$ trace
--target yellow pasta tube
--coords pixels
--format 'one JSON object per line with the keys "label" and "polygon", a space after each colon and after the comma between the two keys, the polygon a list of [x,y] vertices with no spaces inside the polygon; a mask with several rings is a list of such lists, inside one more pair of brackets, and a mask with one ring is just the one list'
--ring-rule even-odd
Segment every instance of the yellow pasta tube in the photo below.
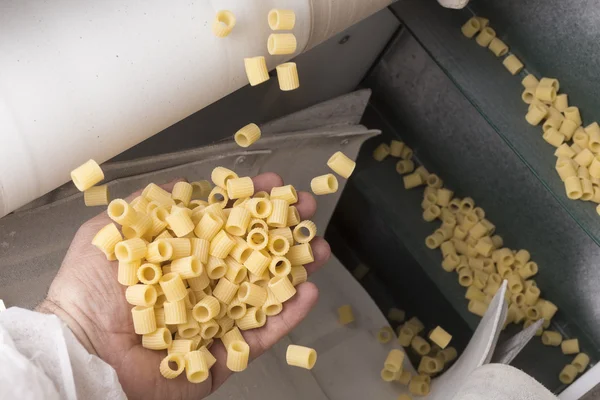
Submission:
{"label": "yellow pasta tube", "polygon": [[317,354],[314,349],[302,346],[294,345],[289,345],[286,352],[286,361],[288,365],[304,368],[309,370],[313,368],[317,360]]}
{"label": "yellow pasta tube", "polygon": [[558,146],[562,145],[565,140],[565,136],[559,132],[559,131],[554,128],[548,128],[543,134],[543,139],[548,143],[555,147],[560,147]]}
{"label": "yellow pasta tube", "polygon": [[563,182],[570,177],[577,177],[577,173],[570,159],[566,158],[558,158],[555,168]]}
{"label": "yellow pasta tube", "polygon": [[227,269],[227,265],[223,259],[211,256],[210,256],[207,264],[206,265],[206,272],[207,276],[211,279],[219,279],[226,275]]}
{"label": "yellow pasta tube", "polygon": [[497,38],[493,38],[490,42],[488,46],[488,48],[492,53],[498,57],[501,57],[505,55],[508,51],[508,46],[501,40]]}
{"label": "yellow pasta tube", "polygon": [[318,195],[322,195],[329,194],[337,192],[338,188],[338,182],[334,175],[330,174],[319,176],[312,179],[311,184],[311,188],[314,194]]}
{"label": "yellow pasta tube", "polygon": [[[148,237],[148,234],[153,225],[152,218],[146,215],[147,214],[137,213],[137,218],[135,222],[130,225],[124,225],[122,228],[123,235],[128,239],[137,238],[135,237],[144,238]],[[150,238],[154,235],[150,234]]]}
{"label": "yellow pasta tube", "polygon": [[277,228],[282,228],[287,227],[288,211],[289,206],[287,201],[280,199],[273,199],[271,196],[272,211],[267,220],[267,225]]}
{"label": "yellow pasta tube", "polygon": [[289,206],[288,209],[287,226],[290,227],[296,226],[301,221],[299,213],[297,207],[293,206]]}
{"label": "yellow pasta tube", "polygon": [[[560,126],[559,132],[563,134],[568,140],[578,134],[576,132],[579,127],[574,121],[565,119]],[[587,135],[584,130],[581,133],[584,139],[587,146],[587,139],[588,141]],[[580,145],[580,140],[575,140],[574,137],[574,142]]]}
{"label": "yellow pasta tube", "polygon": [[273,205],[269,199],[259,198],[253,198],[248,201],[245,205],[246,209],[251,213],[253,217],[262,219],[267,218],[270,216],[273,210]]}
{"label": "yellow pasta tube", "polygon": [[[236,236],[242,236],[246,234],[246,231],[251,219],[251,213],[246,208],[240,207],[236,207],[232,209],[225,226],[225,230],[230,234]],[[230,180],[228,184],[231,182]]]}
{"label": "yellow pasta tube", "polygon": [[192,199],[207,199],[208,194],[209,194],[212,189],[212,187],[209,181],[205,180],[200,180],[202,181],[197,181],[191,182],[191,185],[193,189],[192,195]]}
{"label": "yellow pasta tube", "polygon": [[585,133],[589,136],[589,142],[588,144],[590,149],[595,153],[600,153],[600,126],[597,122],[593,122],[593,123],[589,125],[584,128]]}
{"label": "yellow pasta tube", "polygon": [[151,285],[136,284],[127,288],[126,293],[126,299],[129,304],[137,306],[151,307],[155,304],[157,297],[157,293],[155,288]]}
{"label": "yellow pasta tube", "polygon": [[409,160],[412,158],[413,154],[413,150],[409,147],[406,145],[404,145],[402,150],[400,156],[403,160]]}
{"label": "yellow pasta tube", "polygon": [[538,300],[540,295],[540,291],[538,287],[529,286],[531,287],[526,287],[524,290],[525,304],[531,306],[537,303]]}
{"label": "yellow pasta tube", "polygon": [[570,384],[574,381],[576,377],[578,372],[576,367],[570,364],[567,364],[561,371],[559,375],[559,380],[564,384]]}
{"label": "yellow pasta tube", "polygon": [[272,275],[280,277],[287,277],[291,271],[291,264],[288,259],[282,256],[273,257],[269,266],[269,270]]}
{"label": "yellow pasta tube", "polygon": [[589,364],[590,363],[590,359],[588,355],[584,353],[579,353],[573,360],[571,363],[577,370],[579,373],[583,373]]}
{"label": "yellow pasta tube", "polygon": [[422,185],[426,182],[423,181],[422,175],[416,172],[403,176],[403,180],[404,188],[407,189],[411,189]]}
{"label": "yellow pasta tube", "polygon": [[209,370],[206,359],[204,353],[198,350],[195,350],[185,354],[185,366],[186,376],[189,382],[194,383],[199,383],[203,382],[207,380],[209,376]]}
{"label": "yellow pasta tube", "polygon": [[292,230],[288,227],[284,227],[286,228],[278,228],[269,230],[269,234],[271,237],[276,236],[282,236],[286,238],[290,245],[291,247],[294,243],[294,240]]}
{"label": "yellow pasta tube", "polygon": [[113,223],[109,223],[109,224],[103,227],[94,237],[91,243],[107,255],[115,252],[115,248],[117,244],[123,240],[123,238],[117,227]]}
{"label": "yellow pasta tube", "polygon": [[179,337],[186,339],[192,338],[196,336],[200,333],[200,327],[197,321],[192,318],[191,312],[188,308],[186,311],[186,322],[177,324],[177,330]]}
{"label": "yellow pasta tube", "polygon": [[297,191],[295,189],[292,185],[286,185],[284,186],[276,187],[272,188],[269,198],[272,200],[277,199],[285,200],[289,205],[296,203],[298,199]]}
{"label": "yellow pasta tube", "polygon": [[314,261],[314,257],[313,254],[312,249],[309,243],[302,243],[304,244],[299,244],[291,247],[286,256],[292,265],[303,265],[308,264]]}
{"label": "yellow pasta tube", "polygon": [[133,238],[117,243],[115,247],[115,255],[119,261],[130,261],[139,260],[145,257],[147,252],[147,245],[142,239],[138,238]]}
{"label": "yellow pasta tube", "polygon": [[166,220],[168,224],[170,229],[174,232],[177,237],[183,237],[185,236],[194,230],[194,224],[188,214],[184,212],[175,212],[166,217]]}
{"label": "yellow pasta tube", "polygon": [[583,189],[581,183],[581,179],[576,176],[566,178],[564,182],[566,191],[567,197],[571,199],[580,199],[583,194]]}
{"label": "yellow pasta tube", "polygon": [[153,183],[151,183],[144,189],[142,193],[142,197],[155,202],[159,205],[166,207],[170,207],[175,204],[175,201],[171,198],[171,194],[167,191],[163,189],[159,186]]}
{"label": "yellow pasta tube", "polygon": [[592,162],[594,158],[594,154],[588,149],[586,148],[581,151],[581,152],[574,156],[573,160],[578,164],[583,167],[588,167]]}
{"label": "yellow pasta tube", "polygon": [[210,241],[219,233],[224,222],[220,219],[212,214],[205,213],[198,224],[194,230],[195,235],[199,238],[204,239]]}
{"label": "yellow pasta tube", "polygon": [[142,347],[153,350],[163,350],[168,348],[171,346],[172,340],[171,334],[168,329],[164,327],[160,327],[153,332],[152,333],[144,334],[142,338]]}
{"label": "yellow pasta tube", "polygon": [[253,274],[257,276],[261,276],[265,272],[269,265],[272,258],[264,251],[254,250],[248,258],[244,263],[244,266]]}
{"label": "yellow pasta tube", "polygon": [[268,244],[269,238],[268,233],[264,230],[260,228],[255,228],[248,233],[246,241],[249,248],[260,251],[266,248]]}
{"label": "yellow pasta tube", "polygon": [[[296,50],[297,46],[297,42],[296,38],[294,34],[288,33],[269,34],[267,45],[268,52],[272,55],[280,55],[293,54]],[[294,64],[294,68],[296,63],[286,63],[289,64]]]}
{"label": "yellow pasta tube", "polygon": [[[223,259],[227,257],[231,250],[235,247],[236,243],[225,231],[221,230],[217,234],[212,240],[210,245],[209,254],[214,257]],[[216,277],[212,279],[217,279]],[[209,262],[210,264],[210,257]]]}
{"label": "yellow pasta tube", "polygon": [[171,196],[173,200],[178,201],[182,203],[187,207],[191,199],[193,191],[192,185],[187,182],[178,182],[174,185]]}
{"label": "yellow pasta tube", "polygon": [[280,235],[275,235],[268,238],[268,249],[272,255],[277,256],[281,258],[286,254],[287,254],[290,248],[290,244],[284,236]]}
{"label": "yellow pasta tube", "polygon": [[578,126],[582,124],[582,121],[579,109],[580,108],[573,106],[569,107],[567,107],[563,112],[566,119],[575,122]]}
{"label": "yellow pasta tube", "polygon": [[229,200],[226,189],[217,186],[217,187],[213,188],[208,197],[208,201],[209,205],[215,204],[219,206],[221,209],[225,208]]}
{"label": "yellow pasta tube", "polygon": [[147,213],[147,208],[149,204],[149,200],[141,196],[138,196],[131,201],[130,204],[135,210],[141,213]]}
{"label": "yellow pasta tube", "polygon": [[284,30],[292,30],[295,25],[295,14],[293,10],[277,9],[271,9],[268,15],[268,23],[270,28],[275,31]]}
{"label": "yellow pasta tube", "polygon": [[266,316],[262,309],[257,307],[251,307],[247,308],[246,312],[243,317],[236,320],[236,324],[239,329],[243,331],[244,330],[254,329],[262,327],[266,322]]}
{"label": "yellow pasta tube", "polygon": [[275,296],[271,290],[267,288],[267,297],[264,303],[261,308],[265,315],[269,316],[273,316],[277,315],[282,311],[283,307],[281,303]]}
{"label": "yellow pasta tube", "polygon": [[99,186],[93,186],[89,188],[84,191],[84,201],[85,205],[89,207],[94,206],[107,205],[109,200],[108,185],[101,185]]}
{"label": "yellow pasta tube", "polygon": [[[537,125],[545,118],[548,113],[548,111],[546,107],[542,105],[535,105],[531,104],[534,106],[530,108],[525,117],[526,121],[531,125]],[[536,91],[536,97],[537,95],[537,89]]]}
{"label": "yellow pasta tube", "polygon": [[83,192],[89,189],[104,179],[104,174],[101,168],[95,161],[90,159],[86,162],[80,166],[71,171],[71,178],[77,189]]}
{"label": "yellow pasta tube", "polygon": [[518,268],[517,269],[517,273],[520,275],[522,279],[527,279],[537,274],[539,268],[538,267],[537,263],[533,262],[528,262]]}
{"label": "yellow pasta tube", "polygon": [[410,173],[414,171],[414,162],[411,160],[401,160],[396,163],[396,172],[402,175]]}
{"label": "yellow pasta tube", "polygon": [[[241,264],[236,261],[230,256],[224,260],[227,266],[227,270],[224,277],[229,280],[232,284],[238,285],[247,279],[247,269]],[[224,301],[226,303],[230,303],[225,301]]]}
{"label": "yellow pasta tube", "polygon": [[373,158],[377,161],[383,161],[390,153],[390,149],[388,145],[384,143],[382,143],[376,147],[373,153]]}
{"label": "yellow pasta tube", "polygon": [[226,349],[232,342],[237,341],[245,342],[245,340],[242,335],[238,327],[233,327],[233,328],[224,334],[221,338],[221,339]]}
{"label": "yellow pasta tube", "polygon": [[[290,281],[290,280],[285,277],[277,277],[277,276],[270,279],[268,284],[268,288],[272,291],[276,298],[282,303],[288,300],[296,294],[296,290]],[[239,299],[242,300],[242,298]]]}
{"label": "yellow pasta tube", "polygon": [[415,337],[416,333],[414,328],[410,325],[405,324],[399,329],[398,334],[398,343],[404,347],[407,347],[411,345],[412,339]]}
{"label": "yellow pasta tube", "polygon": [[159,279],[159,283],[168,301],[171,302],[182,300],[186,297],[187,291],[182,279],[180,275],[176,273],[169,273],[164,275]]}
{"label": "yellow pasta tube", "polygon": [[487,47],[491,43],[492,39],[496,37],[496,33],[493,29],[489,27],[486,27],[481,30],[481,32],[477,35],[476,40],[477,44],[478,44],[482,47]]}
{"label": "yellow pasta tube", "polygon": [[397,372],[391,371],[385,368],[383,368],[380,374],[381,378],[386,382],[392,382],[396,380],[400,376],[400,372]]}
{"label": "yellow pasta tube", "polygon": [[431,349],[431,347],[429,343],[424,339],[420,336],[414,336],[411,341],[410,347],[418,353],[418,354],[422,356],[428,354]]}
{"label": "yellow pasta tube", "polygon": [[228,180],[226,184],[227,190],[227,194],[230,200],[243,198],[250,197],[254,194],[254,185],[252,179],[249,177],[244,177],[240,178],[233,178]]}
{"label": "yellow pasta tube", "polygon": [[192,310],[192,315],[195,320],[201,323],[205,323],[213,319],[219,314],[220,310],[220,305],[219,301],[216,297],[210,296],[206,296],[197,303]]}
{"label": "yellow pasta tube", "polygon": [[184,299],[176,301],[171,302],[166,300],[163,305],[164,307],[165,323],[169,325],[173,325],[185,323],[187,322],[187,311],[186,304]]}
{"label": "yellow pasta tube", "polygon": [[560,345],[562,341],[562,336],[560,333],[553,331],[544,331],[542,334],[541,339],[543,344],[547,346],[551,346],[556,347]]}
{"label": "yellow pasta tube", "polygon": [[212,170],[211,175],[211,179],[215,185],[223,189],[227,189],[227,180],[232,179],[238,178],[238,175],[234,172],[226,168],[222,167],[217,167]]}
{"label": "yellow pasta tube", "polygon": [[[263,56],[255,56],[257,57],[244,58],[245,71],[249,82],[252,87],[260,84],[269,80],[269,74],[265,59]],[[235,142],[242,147],[247,147],[249,146],[260,138],[260,129],[254,124],[250,124],[235,134]],[[239,133],[250,125],[254,125],[251,129],[238,135]]]}
{"label": "yellow pasta tube", "polygon": [[[244,263],[253,251],[249,246],[247,242],[241,238],[234,236],[234,240],[236,243],[234,247],[231,251],[229,255],[232,258],[237,262]],[[250,224],[249,229],[254,230],[250,228],[252,228],[252,224]]]}
{"label": "yellow pasta tube", "polygon": [[246,304],[238,300],[237,297],[234,297],[227,307],[226,315],[235,320],[242,318],[246,313],[247,309]]}
{"label": "yellow pasta tube", "polygon": [[[184,371],[185,367],[185,362],[184,355],[180,353],[174,353],[168,355],[161,361],[159,369],[162,376],[168,379],[173,379],[180,375]],[[170,366],[173,362],[176,366],[176,369],[172,369]]]}
{"label": "yellow pasta tube", "polygon": [[136,260],[129,262],[119,262],[118,269],[118,282],[123,285],[130,286],[134,285],[138,283],[138,278],[137,273],[139,268],[141,264],[141,260]]}
{"label": "yellow pasta tube", "polygon": [[524,88],[534,88],[538,86],[539,82],[539,81],[534,75],[530,74],[528,74],[521,82]]}
{"label": "yellow pasta tube", "polygon": [[307,281],[307,273],[306,269],[302,266],[292,266],[291,270],[290,271],[289,277],[293,286],[296,286]]}
{"label": "yellow pasta tube", "polygon": [[121,225],[131,225],[137,221],[138,217],[138,212],[129,204],[125,200],[121,199],[114,199],[108,206],[107,211],[108,215],[112,220]]}
{"label": "yellow pasta tube", "polygon": [[283,64],[278,65],[276,68],[280,90],[285,91],[289,91],[297,89],[299,86],[299,80],[297,68],[296,63],[292,62],[288,62]]}
{"label": "yellow pasta tube", "polygon": [[524,67],[523,63],[513,54],[512,54],[508,56],[502,62],[506,69],[513,75],[515,75],[521,71]]}
{"label": "yellow pasta tube", "polygon": [[483,316],[487,310],[488,306],[488,305],[483,302],[475,300],[470,300],[468,304],[468,310],[472,313],[481,317],[483,317]]}
{"label": "yellow pasta tube", "polygon": [[147,334],[153,332],[157,329],[155,316],[153,307],[136,306],[131,310],[132,314],[135,333],[139,335]]}
{"label": "yellow pasta tube", "polygon": [[413,378],[410,382],[408,387],[410,392],[413,394],[420,396],[424,396],[428,394],[430,390],[430,384],[425,381],[419,380],[415,380],[414,376]]}
{"label": "yellow pasta tube", "polygon": [[349,178],[355,169],[356,163],[342,152],[338,151],[331,156],[328,161],[327,164],[334,172],[343,177],[347,179]]}
{"label": "yellow pasta tube", "polygon": [[[237,295],[239,300],[244,303],[252,306],[259,307],[263,305],[266,300],[267,296],[267,290],[261,287],[254,284],[247,282],[245,282],[240,285],[239,290]],[[291,283],[286,279],[289,284],[291,287]]]}
{"label": "yellow pasta tube", "polygon": [[146,260],[152,263],[158,263],[163,262],[172,258],[174,250],[171,243],[164,239],[160,239],[148,244],[147,249]]}
{"label": "yellow pasta tube", "polygon": [[190,240],[191,250],[191,255],[199,260],[204,264],[208,262],[210,243],[207,239],[192,238],[188,240]]}
{"label": "yellow pasta tube", "polygon": [[245,370],[247,366],[249,358],[249,352],[250,352],[248,344],[243,341],[235,340],[230,343],[227,347],[227,357],[226,364],[228,369],[235,372],[239,372]]}
{"label": "yellow pasta tube", "polygon": [[384,344],[390,342],[394,336],[394,332],[392,328],[388,326],[386,326],[382,328],[377,332],[377,339],[380,343]]}
{"label": "yellow pasta tube", "polygon": [[225,10],[219,10],[216,15],[213,23],[212,30],[214,35],[221,38],[225,37],[229,35],[233,29],[236,23],[236,19],[234,15],[231,11]]}
{"label": "yellow pasta tube", "polygon": [[481,25],[479,21],[474,17],[468,20],[461,28],[461,33],[468,38],[473,38],[477,32],[481,29]]}
{"label": "yellow pasta tube", "polygon": [[203,272],[204,269],[202,264],[199,259],[191,256],[186,257],[175,260],[173,260],[171,264],[171,272],[177,273],[184,279],[192,278],[200,276]]}
{"label": "yellow pasta tube", "polygon": [[434,330],[429,333],[429,339],[434,343],[438,345],[441,349],[445,349],[451,341],[452,336],[442,328],[438,325]]}

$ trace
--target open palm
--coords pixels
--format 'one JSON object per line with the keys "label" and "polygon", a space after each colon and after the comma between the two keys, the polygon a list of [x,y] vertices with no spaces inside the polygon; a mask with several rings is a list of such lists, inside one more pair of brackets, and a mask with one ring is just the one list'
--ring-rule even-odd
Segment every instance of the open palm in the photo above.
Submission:
{"label": "open palm", "polygon": [[[125,299],[125,287],[117,282],[117,262],[107,261],[104,255],[91,245],[92,237],[110,221],[105,212],[87,221],[77,232],[59,271],[51,286],[47,297],[37,309],[42,312],[53,313],[63,319],[90,353],[95,354],[115,368],[122,386],[129,399],[197,399],[207,396],[219,387],[231,374],[225,364],[227,352],[219,340],[210,350],[218,360],[211,370],[211,378],[200,384],[189,383],[184,374],[173,380],[165,380],[159,372],[159,363],[166,355],[166,351],[154,351],[142,348],[141,337],[134,333],[130,306]],[[308,313],[318,299],[318,290],[312,283],[307,282],[297,286],[297,294],[285,304],[281,314],[268,318],[266,325],[259,329],[242,332],[250,347],[252,360],[260,355],[293,329]],[[315,238],[312,243],[315,262],[305,266],[309,274],[321,267],[330,257],[329,245],[321,238]],[[305,192],[298,192],[299,200],[296,206],[303,220],[309,218],[316,212],[316,203],[313,197]],[[271,187],[284,185],[282,179],[277,174],[267,173],[253,178],[256,191],[270,191]],[[162,186],[169,191],[175,182]],[[131,199],[140,193],[132,194]]]}

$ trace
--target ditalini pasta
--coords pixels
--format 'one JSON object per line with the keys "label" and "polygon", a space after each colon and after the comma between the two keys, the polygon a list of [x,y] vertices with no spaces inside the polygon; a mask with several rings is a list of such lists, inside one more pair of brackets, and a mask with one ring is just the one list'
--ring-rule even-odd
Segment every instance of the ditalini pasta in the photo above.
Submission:
{"label": "ditalini pasta", "polygon": [[89,189],[104,179],[104,174],[102,170],[98,164],[93,160],[89,160],[83,164],[72,171],[71,172],[71,178],[73,182],[77,189],[83,192]]}
{"label": "ditalini pasta", "polygon": [[229,35],[233,29],[236,23],[236,19],[233,13],[227,10],[222,10],[217,12],[213,25],[212,30],[214,35],[221,38],[225,37]]}
{"label": "ditalini pasta", "polygon": [[[269,74],[265,59],[262,55],[254,57],[244,58],[245,69],[247,77],[251,86],[255,86],[269,80]],[[260,138],[260,129],[254,124],[249,124],[235,134],[235,142],[242,147],[247,147]],[[250,125],[254,125],[254,127],[246,132],[242,132],[243,139],[238,140],[238,134],[250,126]],[[258,133],[258,137],[256,137],[256,133]]]}
{"label": "ditalini pasta", "polygon": [[292,30],[295,25],[295,14],[293,10],[277,9],[272,9],[268,14],[268,23],[270,28],[275,31],[284,30]]}
{"label": "ditalini pasta", "polygon": [[322,195],[329,194],[337,192],[338,188],[338,182],[336,177],[332,174],[328,174],[319,176],[312,179],[311,184],[311,188],[314,194],[318,195]]}
{"label": "ditalini pasta", "polygon": [[[198,383],[206,380],[216,359],[208,350],[214,341],[221,339],[228,350],[237,342],[247,346],[239,331],[259,328],[265,325],[267,318],[282,313],[285,302],[295,295],[297,286],[307,281],[307,272],[303,265],[314,261],[310,242],[318,230],[312,221],[302,221],[297,208],[298,194],[291,185],[273,188],[270,194],[265,192],[254,193],[253,180],[219,166],[211,175],[215,189],[206,181],[178,182],[171,193],[154,184],[149,184],[139,196],[130,203],[117,198],[109,204],[109,216],[115,221],[102,228],[91,242],[110,259],[118,259],[117,281],[126,286],[125,298],[132,306],[133,330],[142,337],[142,346],[151,350],[167,350],[169,355],[158,367],[162,375],[171,379],[185,371],[188,381]],[[239,353],[228,351],[228,366],[234,370],[243,370],[247,364],[249,351],[244,354],[243,348]],[[343,322],[348,323],[351,318],[346,316]],[[121,225],[123,236],[116,224]],[[261,239],[255,234],[261,232]]]}
{"label": "ditalini pasta", "polygon": [[438,326],[429,334],[429,339],[434,343],[438,345],[441,349],[445,349],[448,345],[450,342],[452,338],[452,336],[442,328]]}
{"label": "ditalini pasta", "polygon": [[277,74],[280,90],[285,91],[289,91],[297,89],[300,85],[296,62],[289,62],[278,65],[276,68]]}
{"label": "ditalini pasta", "polygon": [[519,73],[524,67],[523,63],[513,54],[512,54],[508,56],[503,60],[503,64],[508,71],[513,75],[515,75]]}
{"label": "ditalini pasta", "polygon": [[286,360],[288,365],[295,366],[307,369],[312,369],[316,363],[317,359],[317,354],[315,350],[307,347],[295,345],[289,345],[286,352]]}
{"label": "ditalini pasta", "polygon": [[478,44],[482,47],[487,47],[496,36],[496,32],[491,28],[490,27],[486,27],[481,30],[481,32],[477,35],[476,40],[477,44]]}
{"label": "ditalini pasta", "polygon": [[250,350],[248,345],[246,342],[238,340],[233,340],[227,347],[227,358],[226,362],[227,368],[234,372],[238,372],[242,371],[246,369],[248,364]]}
{"label": "ditalini pasta", "polygon": [[571,364],[567,364],[562,370],[559,375],[559,379],[562,383],[567,384],[568,384],[572,383],[575,379],[577,375],[578,371],[576,367],[575,366]]}
{"label": "ditalini pasta", "polygon": [[267,45],[267,49],[270,55],[281,55],[292,54],[296,51],[297,45],[296,37],[290,33],[278,33],[269,35]]}
{"label": "ditalini pasta", "polygon": [[390,149],[388,145],[384,143],[382,143],[376,147],[373,153],[373,157],[375,160],[380,162],[384,160],[390,153]]}
{"label": "ditalini pasta", "polygon": [[474,17],[470,19],[461,27],[462,34],[468,38],[473,38],[481,28],[481,23]]}
{"label": "ditalini pasta", "polygon": [[[245,148],[248,147],[260,139],[261,135],[261,131],[257,124],[250,123],[237,131],[234,136],[235,142],[240,146]],[[264,64],[264,57],[257,57],[250,59],[246,59],[246,69],[251,85],[254,86],[269,79],[268,71],[266,69],[266,65],[264,65],[264,72],[266,75],[266,79],[263,79],[262,72],[258,71],[259,67],[253,63],[251,63],[247,60],[254,60],[258,58],[262,59],[262,64]]]}
{"label": "ditalini pasta", "polygon": [[84,191],[84,202],[87,207],[96,206],[107,205],[109,201],[109,194],[107,185],[102,185],[98,186],[94,186],[89,188]]}
{"label": "ditalini pasta", "polygon": [[490,43],[489,42],[488,48],[492,53],[498,57],[501,57],[505,55],[508,51],[508,46],[501,40],[497,38],[493,38]]}
{"label": "ditalini pasta", "polygon": [[344,178],[348,179],[354,171],[356,164],[355,162],[340,151],[338,151],[331,156],[328,161],[327,164],[333,171]]}

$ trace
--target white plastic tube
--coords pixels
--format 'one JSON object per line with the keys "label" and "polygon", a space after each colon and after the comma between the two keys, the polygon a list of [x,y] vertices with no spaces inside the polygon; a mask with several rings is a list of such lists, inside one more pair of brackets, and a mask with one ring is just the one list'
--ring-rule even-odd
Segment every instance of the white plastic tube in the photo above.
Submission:
{"label": "white plastic tube", "polygon": [[[366,8],[361,0],[344,1],[347,16],[337,16],[333,24],[318,17],[318,24],[313,26],[313,15],[323,9],[331,10],[337,0],[199,0],[195,1],[137,0],[56,0],[45,2],[34,0],[2,0],[0,4],[0,217],[68,181],[70,170],[91,158],[101,163],[247,84],[243,57],[264,55],[270,69],[330,36],[389,4],[390,0],[371,0]],[[293,31],[298,41],[297,53],[289,56],[268,56],[266,44],[270,30],[266,19],[271,8],[290,8],[296,11],[296,25]],[[235,14],[238,23],[227,38],[215,38],[211,30],[216,10],[227,9]]]}

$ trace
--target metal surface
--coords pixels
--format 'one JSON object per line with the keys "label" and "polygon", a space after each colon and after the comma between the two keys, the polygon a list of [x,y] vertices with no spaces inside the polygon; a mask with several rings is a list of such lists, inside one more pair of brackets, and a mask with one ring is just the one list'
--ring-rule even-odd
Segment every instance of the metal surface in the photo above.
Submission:
{"label": "metal surface", "polygon": [[[279,134],[264,138],[250,151],[243,151],[231,141],[217,145],[192,150],[182,153],[174,153],[162,158],[161,168],[156,168],[153,158],[123,163],[112,172],[118,178],[108,183],[112,198],[125,196],[151,182],[163,183],[179,177],[195,180],[209,177],[211,169],[218,165],[233,169],[241,175],[253,175],[261,172],[274,171],[301,190],[310,189],[310,178],[328,171],[326,161],[334,151],[341,150],[351,157],[355,157],[363,141],[378,133],[357,125],[350,125],[316,129],[288,134]],[[41,300],[60,265],[69,244],[78,227],[89,218],[100,212],[102,208],[88,208],[84,206],[82,194],[78,193],[34,209],[15,213],[0,220],[0,293],[8,306],[15,305],[31,309]],[[330,110],[332,116],[349,115],[349,121],[357,118],[349,109],[359,112],[370,94],[367,90],[358,95],[342,97],[337,104],[328,101],[323,107]],[[323,233],[346,181],[340,179],[340,189],[337,194],[318,197],[319,210],[313,219]],[[289,118],[298,128],[302,113]],[[314,127],[314,122],[307,119],[307,126]],[[314,109],[306,115],[313,115]],[[339,106],[346,103],[347,108]]]}
{"label": "metal surface", "polygon": [[[561,331],[569,337],[578,337],[583,349],[597,361],[600,347],[600,306],[596,297],[600,273],[596,265],[600,255],[600,249],[569,215],[556,199],[464,96],[413,37],[407,32],[397,38],[366,82],[374,91],[374,101],[389,121],[388,125],[377,125],[377,118],[365,118],[364,122],[367,126],[381,128],[389,137],[400,137],[415,149],[416,156],[431,171],[439,173],[444,182],[460,196],[472,196],[484,209],[509,248],[527,248],[540,266],[540,271],[536,278],[543,296],[559,306],[553,328]],[[555,374],[571,359],[556,349],[540,348],[534,351],[528,345],[522,354],[517,357],[516,364],[554,390],[561,391]],[[373,174],[370,178],[379,188],[392,187],[391,174]],[[365,145],[364,152],[375,147],[379,138]],[[420,213],[419,203],[414,202],[414,213]],[[446,285],[457,285],[453,278]],[[401,180],[397,177],[394,185],[401,185]],[[438,269],[442,258],[437,254]],[[391,161],[387,168],[394,169]]]}

